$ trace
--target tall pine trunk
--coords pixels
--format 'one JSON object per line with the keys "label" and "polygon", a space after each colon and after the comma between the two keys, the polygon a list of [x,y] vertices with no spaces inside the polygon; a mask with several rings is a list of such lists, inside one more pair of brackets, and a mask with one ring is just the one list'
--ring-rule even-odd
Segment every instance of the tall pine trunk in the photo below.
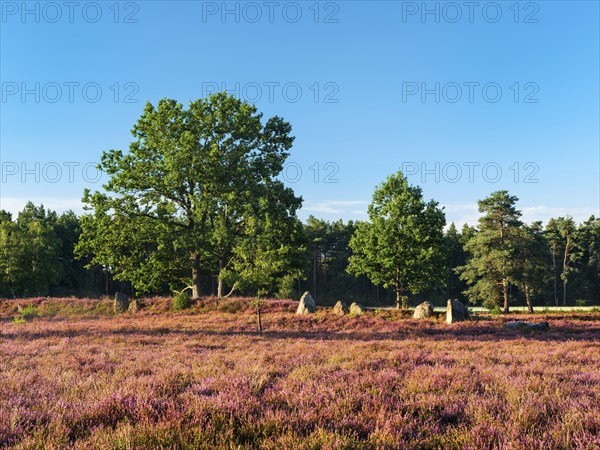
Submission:
{"label": "tall pine trunk", "polygon": [[553,276],[554,292],[555,306],[559,306],[559,303],[557,293],[557,286],[556,265],[556,247],[554,243],[552,248],[553,266]]}
{"label": "tall pine trunk", "polygon": [[509,313],[508,291],[508,283],[505,279],[503,282],[503,293],[504,307],[503,312],[507,314],[508,313]]}
{"label": "tall pine trunk", "polygon": [[530,293],[530,288],[528,284],[525,284],[524,288],[525,292],[526,301],[528,308],[528,312],[532,314],[534,313]]}
{"label": "tall pine trunk", "polygon": [[316,301],[317,299],[317,248],[316,244],[315,244],[313,256],[313,290],[312,295],[314,300]]}
{"label": "tall pine trunk", "polygon": [[567,280],[568,262],[570,242],[569,236],[567,236],[565,244],[564,256],[563,261],[563,275],[562,273],[563,279],[563,306],[567,306]]}
{"label": "tall pine trunk", "polygon": [[193,253],[191,256],[192,268],[192,298],[199,298],[201,292],[200,269],[200,264],[199,257],[197,253]]}
{"label": "tall pine trunk", "polygon": [[402,297],[401,293],[399,289],[396,289],[396,309],[401,309],[402,307]]}

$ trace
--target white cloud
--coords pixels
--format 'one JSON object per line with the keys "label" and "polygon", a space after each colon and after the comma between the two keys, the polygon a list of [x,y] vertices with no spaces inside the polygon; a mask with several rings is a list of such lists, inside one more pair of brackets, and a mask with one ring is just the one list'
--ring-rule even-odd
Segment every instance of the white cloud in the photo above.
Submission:
{"label": "white cloud", "polygon": [[554,218],[562,216],[571,216],[575,222],[580,223],[588,219],[591,215],[600,216],[600,208],[586,207],[558,207],[536,206],[532,206],[530,207],[522,207],[521,210],[523,214],[522,220],[528,223],[539,220],[546,222],[551,218]]}
{"label": "white cloud", "polygon": [[[552,207],[540,205],[538,206],[529,206],[521,207],[517,206],[522,212],[521,221],[528,223],[541,220],[544,224],[551,218],[563,216],[570,216],[578,223],[585,221],[592,215],[600,216],[599,208],[587,207]],[[457,226],[461,226],[465,223],[476,226],[478,219],[481,215],[478,211],[478,204],[448,204],[444,205],[448,224],[454,222]]]}
{"label": "white cloud", "polygon": [[308,201],[304,203],[303,211],[328,214],[338,214],[342,217],[346,217],[350,211],[353,214],[364,214],[364,212],[352,208],[368,205],[370,201],[355,200],[357,201],[347,201],[325,200],[327,201],[312,202]]}
{"label": "white cloud", "polygon": [[450,223],[454,222],[457,227],[461,228],[465,223],[471,225],[476,225],[481,214],[478,211],[478,204],[447,204],[443,205],[446,216],[447,226],[448,227]]}
{"label": "white cloud", "polygon": [[[323,214],[326,219],[341,218],[345,220],[365,220],[367,212],[365,206],[371,202],[362,200],[346,201],[328,200],[324,201],[305,202],[302,211],[306,213]],[[600,216],[599,208],[587,207],[552,207],[540,205],[541,206],[524,206],[520,207],[523,222],[529,223],[540,220],[546,223],[550,218],[570,215],[578,223],[588,219],[590,215]],[[472,226],[477,225],[480,215],[477,203],[460,203],[443,205],[448,225],[453,222],[459,228],[466,223]]]}

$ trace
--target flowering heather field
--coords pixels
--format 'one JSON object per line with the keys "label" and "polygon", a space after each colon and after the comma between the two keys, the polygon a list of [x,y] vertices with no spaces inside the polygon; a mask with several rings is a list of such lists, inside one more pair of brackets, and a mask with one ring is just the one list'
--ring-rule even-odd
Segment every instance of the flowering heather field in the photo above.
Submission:
{"label": "flowering heather field", "polygon": [[150,448],[383,449],[600,449],[600,313],[553,314],[546,316],[513,316],[521,320],[549,320],[549,332],[525,332],[501,328],[510,317],[489,317],[469,323],[447,325],[440,319],[421,321],[403,318],[395,311],[370,312],[362,317],[336,317],[325,309],[310,317],[295,317],[292,302],[270,302],[263,315],[264,335],[256,334],[255,315],[239,300],[211,309],[206,302],[181,315],[167,312],[164,300],[149,301],[144,312],[133,315],[112,316],[108,301],[36,300],[37,310],[25,323],[12,323],[16,308],[14,301],[0,301],[0,447],[31,448],[93,448],[146,449]]}

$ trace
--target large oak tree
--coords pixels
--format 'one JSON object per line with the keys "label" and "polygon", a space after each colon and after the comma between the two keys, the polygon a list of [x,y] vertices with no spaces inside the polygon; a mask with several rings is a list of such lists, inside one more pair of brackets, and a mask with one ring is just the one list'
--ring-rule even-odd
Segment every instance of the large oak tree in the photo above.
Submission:
{"label": "large oak tree", "polygon": [[[273,117],[264,122],[256,107],[224,93],[218,93],[207,98],[192,101],[187,109],[173,99],[163,99],[155,106],[149,103],[132,131],[134,138],[127,153],[117,150],[104,151],[99,168],[110,176],[103,192],[84,192],[84,201],[91,213],[82,218],[83,233],[77,250],[79,254],[92,256],[91,263],[108,267],[118,279],[131,281],[138,291],[158,289],[167,284],[172,288],[190,285],[193,297],[200,296],[202,275],[218,278],[218,296],[224,295],[225,278],[233,278],[230,271],[242,268],[247,257],[249,239],[256,243],[256,229],[263,229],[281,235],[280,230],[294,230],[297,222],[296,213],[302,201],[278,179],[294,139],[290,134],[292,126],[279,117]],[[292,238],[287,243],[281,238],[266,242],[279,247],[271,249],[262,244],[261,253],[275,258],[289,253],[281,245],[302,245]],[[287,264],[271,262],[282,274]],[[268,222],[277,216],[277,223]]]}

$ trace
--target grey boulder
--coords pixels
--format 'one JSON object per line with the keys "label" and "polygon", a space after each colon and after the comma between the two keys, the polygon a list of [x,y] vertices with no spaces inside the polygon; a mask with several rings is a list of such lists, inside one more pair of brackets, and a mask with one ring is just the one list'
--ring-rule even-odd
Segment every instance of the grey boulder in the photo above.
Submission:
{"label": "grey boulder", "polygon": [[413,314],[413,318],[417,319],[421,319],[430,317],[433,315],[434,309],[433,305],[428,301],[425,301],[417,306],[415,309]]}
{"label": "grey boulder", "polygon": [[316,304],[310,293],[307,290],[301,297],[296,313],[296,314],[301,315],[310,314],[316,312]]}

